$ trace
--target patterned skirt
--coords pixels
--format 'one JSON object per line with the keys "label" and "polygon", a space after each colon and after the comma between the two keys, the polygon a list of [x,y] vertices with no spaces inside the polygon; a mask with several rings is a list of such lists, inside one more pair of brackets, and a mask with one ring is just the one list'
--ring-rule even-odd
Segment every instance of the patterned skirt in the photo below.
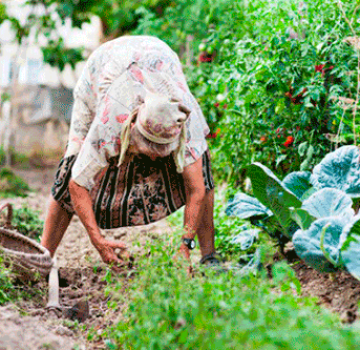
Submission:
{"label": "patterned skirt", "polygon": [[[95,184],[90,192],[97,223],[100,228],[109,229],[130,226],[144,225],[158,221],[171,214],[184,205],[186,200],[184,181],[182,175],[176,172],[176,166],[172,156],[157,159],[153,161],[145,155],[138,155],[128,159],[118,168],[118,157],[109,160],[109,166],[102,170],[95,178]],[[54,198],[62,207],[70,213],[75,213],[68,188],[72,167],[76,159],[76,155],[61,159],[55,178],[51,193]],[[209,150],[202,155],[204,183],[207,191],[215,188],[211,171]]]}

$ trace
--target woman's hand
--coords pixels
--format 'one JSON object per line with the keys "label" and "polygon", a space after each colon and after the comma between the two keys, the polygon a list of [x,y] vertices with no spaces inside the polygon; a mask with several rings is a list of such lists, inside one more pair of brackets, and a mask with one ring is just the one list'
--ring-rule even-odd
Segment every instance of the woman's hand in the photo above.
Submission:
{"label": "woman's hand", "polygon": [[130,256],[126,249],[127,249],[125,244],[121,242],[108,241],[104,239],[99,241],[94,244],[95,247],[98,251],[103,261],[104,262],[110,265],[113,265],[112,268],[117,271],[120,267],[125,265],[125,261],[121,259],[122,254],[129,260]]}
{"label": "woman's hand", "polygon": [[[92,206],[91,198],[87,189],[79,185],[71,179],[69,185],[69,189],[74,208],[85,228],[86,229],[92,243],[99,253],[103,261],[108,264],[114,264],[114,270],[118,270],[117,264],[124,264],[123,260],[120,259],[115,252],[116,249],[120,249],[120,251],[125,251],[126,249],[125,245],[120,242],[113,242],[105,240],[102,236],[97,224]],[[126,252],[125,256],[129,257],[128,253]]]}
{"label": "woman's hand", "polygon": [[182,257],[186,259],[189,262],[189,266],[187,267],[187,271],[190,276],[192,276],[193,270],[192,263],[191,265],[190,250],[183,244],[182,244],[177,252],[173,257],[173,258],[175,261]]}

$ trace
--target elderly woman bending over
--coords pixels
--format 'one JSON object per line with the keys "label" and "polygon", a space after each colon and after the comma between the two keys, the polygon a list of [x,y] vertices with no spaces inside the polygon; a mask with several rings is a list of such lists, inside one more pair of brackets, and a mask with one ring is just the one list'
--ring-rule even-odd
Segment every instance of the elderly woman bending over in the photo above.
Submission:
{"label": "elderly woman bending over", "polygon": [[207,124],[198,104],[189,90],[177,55],[163,42],[157,38],[144,36],[130,36],[118,38],[102,45],[90,56],[74,91],[75,99],[67,148],[64,156],[60,163],[52,190],[41,244],[48,249],[53,256],[69,224],[74,213],[78,215],[86,229],[91,240],[104,262],[116,264],[122,262],[115,253],[115,248],[125,249],[124,243],[105,240],[99,230],[148,224],[164,218],[185,204],[184,221],[185,230],[180,250],[188,259],[195,244],[194,237],[198,236],[202,258],[201,263],[218,263],[214,255],[214,233],[213,214],[214,186],[210,166],[209,154],[205,138],[209,131]]}

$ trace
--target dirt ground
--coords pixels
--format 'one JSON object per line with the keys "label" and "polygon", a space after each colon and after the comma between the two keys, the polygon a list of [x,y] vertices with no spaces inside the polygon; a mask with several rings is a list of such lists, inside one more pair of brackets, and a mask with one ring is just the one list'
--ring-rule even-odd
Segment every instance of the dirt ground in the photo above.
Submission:
{"label": "dirt ground", "polygon": [[[0,307],[0,350],[23,350],[54,349],[58,350],[83,349],[90,350],[105,349],[104,339],[100,336],[103,330],[121,317],[121,304],[116,311],[108,307],[109,298],[104,296],[107,283],[105,277],[107,270],[98,253],[91,243],[79,219],[75,215],[57,251],[56,255],[60,276],[60,302],[65,311],[59,312],[45,310],[47,299],[47,283],[43,281],[33,286],[42,290],[41,295],[33,300],[14,306]],[[45,219],[47,203],[56,169],[50,168],[41,170],[16,170],[16,174],[24,178],[34,191],[26,198],[16,198],[7,200],[17,209],[25,205],[41,212],[40,218]],[[109,240],[120,240],[126,243],[132,256],[146,253],[144,249],[146,242],[153,240],[160,236],[171,232],[171,229],[165,220],[151,225],[131,228],[102,231]],[[73,319],[70,308],[79,303],[79,307],[87,309],[82,313],[86,318],[83,323],[87,329],[94,329],[95,336],[91,340],[85,339],[84,333]],[[123,270],[123,283],[126,287],[127,281],[136,268]]]}
{"label": "dirt ground", "polygon": [[[105,340],[101,335],[103,330],[120,319],[123,305],[119,305],[117,310],[108,307],[109,298],[105,296],[106,280],[105,282],[106,269],[97,252],[93,247],[83,227],[78,218],[74,217],[56,254],[60,273],[60,301],[65,311],[61,312],[48,311],[44,308],[47,302],[47,283],[44,281],[32,286],[42,291],[33,301],[0,307],[0,350],[33,350],[48,349],[59,350],[84,349],[88,350],[106,349]],[[317,297],[319,302],[333,311],[339,313],[343,322],[350,323],[359,318],[358,311],[358,302],[360,298],[360,283],[344,271],[333,275],[319,273],[304,264],[289,250],[286,257],[290,263],[294,263],[293,267],[302,286],[302,294]],[[15,171],[24,178],[35,191],[26,198],[17,198],[9,200],[17,209],[25,204],[29,207],[41,211],[41,218],[45,219],[46,207],[55,172],[55,167],[43,170]],[[128,245],[130,253],[135,257],[140,254],[145,254],[144,247],[147,241],[153,240],[161,235],[171,233],[171,229],[165,220],[148,226],[104,231],[106,238],[123,241]],[[78,305],[82,315],[86,318],[80,326],[72,320],[71,307]],[[137,272],[135,267],[133,270],[124,270],[123,277],[123,284],[125,289],[132,272]],[[95,335],[92,339],[87,339],[84,330],[92,328]]]}
{"label": "dirt ground", "polygon": [[304,264],[296,255],[292,247],[284,254],[289,263],[291,263],[297,277],[301,284],[303,295],[317,297],[320,304],[339,314],[343,323],[351,323],[358,319],[359,319],[358,304],[360,299],[360,282],[353,277],[346,271],[339,271],[332,274],[326,273],[321,273]]}

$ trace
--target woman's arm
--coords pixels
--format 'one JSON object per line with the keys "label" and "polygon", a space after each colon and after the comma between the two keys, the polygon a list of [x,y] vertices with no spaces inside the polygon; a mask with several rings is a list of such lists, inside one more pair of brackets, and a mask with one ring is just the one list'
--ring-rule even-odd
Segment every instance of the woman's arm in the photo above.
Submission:
{"label": "woman's arm", "polygon": [[94,211],[93,211],[91,198],[87,189],[79,185],[73,180],[71,179],[69,183],[69,189],[74,208],[80,219],[86,229],[92,243],[98,251],[103,261],[109,264],[121,264],[124,262],[118,258],[114,250],[117,248],[123,250],[127,248],[122,242],[113,242],[105,240],[102,236],[96,221]]}
{"label": "woman's arm", "polygon": [[[184,182],[186,194],[186,200],[184,216],[184,225],[186,233],[182,238],[194,238],[198,229],[204,208],[204,202],[206,191],[202,171],[202,156],[196,162],[184,168],[183,175]],[[188,248],[183,244],[180,249],[184,254],[186,258],[190,258],[190,253]]]}

